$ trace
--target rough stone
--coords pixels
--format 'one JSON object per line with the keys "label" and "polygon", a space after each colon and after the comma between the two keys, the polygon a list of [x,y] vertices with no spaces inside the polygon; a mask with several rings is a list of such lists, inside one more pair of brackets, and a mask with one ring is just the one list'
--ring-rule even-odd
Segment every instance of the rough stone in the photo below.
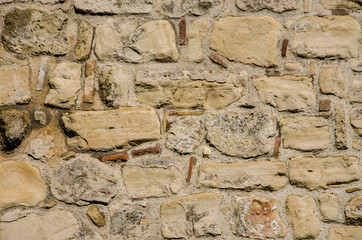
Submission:
{"label": "rough stone", "polygon": [[209,31],[208,21],[205,19],[198,19],[191,23],[189,32],[188,36],[187,51],[187,58],[189,61],[200,62],[204,60],[204,52],[203,48],[205,44],[205,41]]}
{"label": "rough stone", "polygon": [[279,215],[279,205],[276,199],[266,197],[258,196],[253,196],[251,197],[235,197],[233,202],[234,206],[236,219],[235,232],[239,235],[246,237],[262,239],[271,238],[278,238],[286,236],[286,228]]}
{"label": "rough stone", "polygon": [[320,91],[325,94],[332,94],[342,98],[346,98],[347,96],[346,92],[347,88],[346,83],[346,79],[342,73],[339,67],[335,66],[336,67],[326,67],[321,70],[319,77],[319,81]]}
{"label": "rough stone", "polygon": [[75,59],[79,61],[87,59],[91,51],[93,38],[93,26],[89,23],[85,21],[80,21],[78,24],[77,45],[76,43],[75,50]]}
{"label": "rough stone", "polygon": [[95,90],[94,84],[95,86],[96,65],[97,67],[96,60],[92,59],[90,59],[86,61],[85,72],[85,77],[83,91],[83,103],[93,103],[93,99]]}
{"label": "rough stone", "polygon": [[180,170],[173,166],[166,168],[155,167],[145,168],[138,166],[127,166],[122,169],[123,179],[127,191],[131,196],[133,198],[158,197],[167,196],[173,193],[176,193],[182,189],[183,185],[183,178],[182,174]]}
{"label": "rough stone", "polygon": [[282,77],[260,77],[254,78],[254,85],[258,92],[260,98],[263,102],[271,105],[275,107],[280,111],[287,111],[285,110],[296,112],[310,110],[314,108],[316,101],[313,88],[312,80],[311,78],[303,77],[284,76]]}
{"label": "rough stone", "polygon": [[199,168],[199,175],[198,180],[201,185],[209,187],[220,188],[244,189],[247,190],[257,189],[272,190],[278,190],[283,188],[287,184],[286,171],[286,166],[284,162],[256,161],[257,162],[237,163],[212,163],[202,164]]}
{"label": "rough stone", "polygon": [[358,108],[353,108],[350,114],[350,123],[352,126],[354,131],[360,136],[362,136],[362,109]]}
{"label": "rough stone", "polygon": [[335,227],[331,227],[328,232],[328,239],[326,240],[345,240],[349,239],[354,240],[360,240],[362,235],[362,226],[355,227],[353,226],[333,226]]}
{"label": "rough stone", "polygon": [[74,5],[76,10],[83,13],[100,14],[111,14],[142,13],[148,13],[152,11],[153,7],[153,1],[149,0],[103,0],[102,2],[95,0],[75,0]]}
{"label": "rough stone", "polygon": [[327,221],[327,222],[331,221],[335,221],[340,222],[343,220],[343,216],[340,214],[342,199],[340,196],[334,194],[328,193],[320,193],[318,197],[320,209],[321,214],[323,218],[323,221]]}
{"label": "rough stone", "polygon": [[291,159],[289,164],[290,170],[289,176],[291,184],[295,184],[300,187],[305,187],[311,190],[319,189],[322,188],[327,189],[331,185],[336,184],[347,183],[361,179],[360,178],[359,161],[356,157],[348,156],[344,156],[342,157],[333,157],[319,158],[309,157],[295,158]]}
{"label": "rough stone", "polygon": [[19,146],[22,141],[29,131],[30,125],[30,120],[29,113],[24,110],[9,109],[7,110],[0,110],[0,143],[2,148],[7,151],[10,151],[14,149]]}
{"label": "rough stone", "polygon": [[52,171],[51,178],[51,192],[56,199],[69,203],[74,203],[80,205],[87,205],[93,202],[108,203],[113,196],[117,193],[117,177],[115,171],[98,160],[85,154],[82,154],[64,163],[60,166]]}
{"label": "rough stone", "polygon": [[47,119],[46,114],[44,111],[40,110],[35,110],[34,113],[34,120],[40,125],[45,125],[47,123]]}
{"label": "rough stone", "polygon": [[321,150],[329,148],[330,143],[328,125],[328,120],[321,117],[297,116],[298,117],[285,118],[280,121],[281,131],[282,136],[283,140],[283,144],[284,148],[288,148],[306,151]]}
{"label": "rough stone", "polygon": [[124,36],[113,27],[108,25],[109,24],[101,24],[96,26],[95,33],[95,44],[94,51],[96,56],[101,60],[107,60],[108,58],[112,58],[117,56],[117,50],[123,47],[118,43]]}
{"label": "rough stone", "polygon": [[80,230],[78,222],[74,216],[70,212],[64,211],[56,211],[54,212],[49,212],[44,215],[40,215],[33,213],[25,217],[13,222],[7,223],[2,221],[0,224],[1,231],[0,232],[0,239],[9,240],[28,240],[41,239],[64,240],[73,239]]}
{"label": "rough stone", "polygon": [[348,16],[333,16],[318,17],[316,16],[309,16],[299,20],[294,28],[292,46],[293,51],[298,55],[303,57],[312,58],[354,58],[358,56],[359,41],[361,37],[361,32],[359,23],[355,18]]}
{"label": "rough stone", "polygon": [[223,1],[219,0],[165,0],[157,1],[157,10],[163,14],[169,17],[174,18],[179,18],[189,13],[199,16],[209,13],[215,13],[212,15],[216,15],[221,9],[223,5]]}
{"label": "rough stone", "polygon": [[99,227],[101,227],[105,225],[105,221],[103,216],[97,207],[93,205],[91,205],[88,209],[86,213],[88,217],[92,220],[93,223]]}
{"label": "rough stone", "polygon": [[221,224],[223,217],[220,205],[221,205],[222,197],[220,193],[200,193],[198,194],[190,195],[172,200],[161,205],[161,213],[162,235],[166,238],[192,238],[193,235],[197,237],[207,235],[216,236],[221,234]]}
{"label": "rough stone", "polygon": [[246,0],[237,0],[236,2],[238,7],[242,10],[247,11],[259,11],[265,9],[267,9],[271,11],[280,13],[285,11],[296,10],[298,6],[296,0],[256,0],[252,1]]}
{"label": "rough stone", "polygon": [[349,93],[349,98],[351,103],[362,103],[362,77],[361,75],[357,75],[352,78],[352,82],[350,86]]}
{"label": "rough stone", "polygon": [[346,220],[347,222],[356,225],[362,225],[362,196],[358,196],[356,197],[351,199],[347,204],[345,208],[345,212]]}
{"label": "rough stone", "polygon": [[276,121],[271,112],[267,111],[254,110],[253,112],[246,110],[236,112],[227,111],[223,113],[207,113],[205,123],[207,131],[207,138],[211,145],[215,146],[218,150],[227,155],[247,158],[262,155],[271,152],[274,146],[274,142],[272,137],[276,135]]}
{"label": "rough stone", "polygon": [[139,207],[135,207],[129,208],[122,207],[115,210],[111,215],[111,224],[110,228],[113,235],[118,235],[120,234],[125,237],[133,230],[138,230],[136,229],[140,227],[142,219],[144,218],[146,214],[145,214],[144,210],[140,209]]}
{"label": "rough stone", "polygon": [[286,200],[288,221],[289,221],[293,228],[294,238],[315,238],[319,235],[320,231],[320,222],[318,214],[318,210],[317,210],[315,201],[310,197],[305,195],[301,196],[289,195]]}
{"label": "rough stone", "polygon": [[35,159],[40,160],[44,162],[47,161],[53,157],[55,153],[54,148],[54,135],[48,134],[40,134],[39,136],[31,140],[27,147],[25,151],[25,153],[29,155]]}
{"label": "rough stone", "polygon": [[345,110],[346,108],[344,104],[340,103],[339,103],[335,105],[335,145],[337,149],[347,149],[347,122]]}
{"label": "rough stone", "polygon": [[356,72],[362,72],[362,60],[361,58],[359,59],[353,59],[349,60],[349,63],[352,70]]}
{"label": "rough stone", "polygon": [[50,89],[48,94],[45,100],[45,104],[56,107],[68,109],[73,107],[76,105],[77,95],[81,88],[81,65],[76,63],[70,62],[60,62],[55,68],[49,80]]}
{"label": "rough stone", "polygon": [[303,66],[300,63],[296,62],[286,62],[284,66],[286,70],[291,71],[296,71],[301,72],[303,70]]}
{"label": "rough stone", "polygon": [[261,17],[228,17],[222,18],[215,22],[213,30],[210,37],[210,48],[214,50],[222,56],[230,60],[250,64],[254,64],[259,66],[268,67],[275,66],[277,63],[277,46],[281,33],[281,25],[274,18],[267,16]]}
{"label": "rough stone", "polygon": [[67,17],[61,10],[49,13],[34,9],[15,9],[5,15],[5,20],[4,18],[5,25],[2,35],[6,48],[16,53],[23,54],[42,54],[65,55],[68,49],[68,40],[66,36]]}
{"label": "rough stone", "polygon": [[334,10],[335,9],[362,9],[361,3],[361,1],[359,5],[358,1],[360,0],[319,0],[320,4],[326,9]]}

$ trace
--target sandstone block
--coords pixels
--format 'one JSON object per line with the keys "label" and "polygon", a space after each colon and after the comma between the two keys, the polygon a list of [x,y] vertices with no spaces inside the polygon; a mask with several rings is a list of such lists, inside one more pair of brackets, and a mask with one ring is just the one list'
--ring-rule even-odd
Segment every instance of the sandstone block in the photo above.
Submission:
{"label": "sandstone block", "polygon": [[83,13],[100,14],[111,14],[142,13],[148,13],[152,11],[153,7],[153,1],[147,0],[105,0],[101,1],[95,0],[75,0],[74,5],[76,10]]}
{"label": "sandstone block", "polygon": [[355,75],[353,78],[352,82],[350,86],[349,93],[349,98],[351,103],[362,103],[362,79],[361,75]]}
{"label": "sandstone block", "polygon": [[77,43],[75,47],[75,59],[79,61],[87,59],[91,51],[93,38],[93,26],[89,23],[85,21],[80,21],[78,24]]}
{"label": "sandstone block", "polygon": [[122,35],[120,32],[113,27],[107,24],[101,24],[96,27],[95,32],[95,44],[94,51],[96,56],[101,60],[107,60],[108,58],[112,58],[118,56],[116,52],[124,46],[120,44],[119,43],[120,40],[123,40],[122,37],[124,38],[128,35],[126,34]]}
{"label": "sandstone block", "polygon": [[96,206],[93,205],[89,207],[86,213],[88,217],[92,220],[93,223],[99,227],[101,227],[105,225],[105,221],[103,216],[99,210]]}
{"label": "sandstone block", "polygon": [[352,224],[361,226],[362,224],[362,196],[358,196],[353,198],[346,204],[345,211],[346,220],[347,222]]}
{"label": "sandstone block", "polygon": [[55,153],[54,146],[54,135],[50,134],[46,134],[44,133],[31,140],[27,147],[26,148],[25,153],[29,155],[35,159],[45,162],[52,158],[53,157]]}
{"label": "sandstone block", "polygon": [[320,209],[321,214],[323,218],[323,221],[342,221],[343,218],[340,213],[341,208],[342,198],[339,196],[334,194],[328,193],[320,193],[318,197]]}
{"label": "sandstone block", "polygon": [[350,114],[350,123],[352,126],[354,131],[360,136],[362,136],[362,109],[358,108],[353,108]]}
{"label": "sandstone block", "polygon": [[296,10],[297,8],[297,1],[295,0],[256,0],[252,1],[244,0],[237,0],[236,3],[238,7],[242,10],[247,11],[259,11],[265,9],[267,9],[271,11],[280,13],[286,11],[292,10]]}
{"label": "sandstone block", "polygon": [[254,64],[259,66],[268,67],[275,66],[277,63],[277,46],[281,33],[281,25],[274,18],[267,16],[261,17],[228,17],[222,18],[215,22],[210,38],[210,48],[214,50],[220,55],[233,61],[236,61],[248,64]]}
{"label": "sandstone block", "polygon": [[362,72],[362,60],[361,58],[359,59],[353,59],[349,60],[349,63],[352,70],[356,72]]}
{"label": "sandstone block", "polygon": [[333,226],[335,227],[331,227],[328,232],[328,239],[326,240],[345,240],[347,239],[360,240],[362,235],[362,226],[356,226],[358,227],[350,226]]}
{"label": "sandstone block", "polygon": [[157,0],[157,9],[160,13],[172,18],[179,18],[189,13],[199,16],[209,13],[213,15],[217,15],[221,9],[223,5],[223,1],[219,0],[163,0]]}
{"label": "sandstone block", "polygon": [[362,9],[362,7],[359,3],[358,5],[358,0],[319,0],[320,4],[326,9],[332,9],[330,10],[339,9]]}
{"label": "sandstone block", "polygon": [[187,58],[189,61],[200,62],[204,59],[204,52],[203,48],[205,44],[205,41],[209,31],[208,21],[205,19],[198,19],[191,23],[189,32],[188,37],[189,37],[187,45]]}
{"label": "sandstone block", "polygon": [[343,104],[339,103],[335,105],[335,144],[337,149],[347,149],[347,126],[346,124],[347,122],[345,110],[345,106]]}
{"label": "sandstone block", "polygon": [[332,94],[342,98],[346,98],[347,97],[346,90],[346,79],[342,73],[339,67],[324,67],[320,73],[319,77],[319,81],[320,91],[325,94]]}

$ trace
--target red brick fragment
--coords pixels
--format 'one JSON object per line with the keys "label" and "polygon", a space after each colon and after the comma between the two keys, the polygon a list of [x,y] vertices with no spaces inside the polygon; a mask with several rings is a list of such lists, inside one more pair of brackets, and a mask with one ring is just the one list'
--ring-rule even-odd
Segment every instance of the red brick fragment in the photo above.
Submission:
{"label": "red brick fragment", "polygon": [[186,43],[186,19],[182,19],[179,24],[179,31],[180,31],[179,35],[180,33],[179,37],[180,43],[181,45],[185,45]]}
{"label": "red brick fragment", "polygon": [[194,162],[196,159],[196,158],[192,156],[190,157],[189,166],[187,180],[185,181],[190,182],[192,174],[192,170]]}
{"label": "red brick fragment", "polygon": [[128,154],[124,153],[120,153],[122,154],[116,154],[105,156],[102,158],[101,162],[110,161],[121,160],[128,161]]}
{"label": "red brick fragment", "polygon": [[287,48],[289,41],[288,39],[284,39],[282,45],[282,54],[281,52],[282,57],[285,57],[286,56]]}
{"label": "red brick fragment", "polygon": [[324,99],[326,100],[320,100],[319,105],[319,111],[330,111],[330,100],[328,99]]}
{"label": "red brick fragment", "polygon": [[220,65],[225,68],[228,68],[228,65],[221,59],[215,54],[213,53],[212,52],[209,56],[210,59],[214,62]]}
{"label": "red brick fragment", "polygon": [[144,148],[145,149],[134,150],[131,152],[132,156],[139,156],[147,154],[157,154],[161,152],[161,148],[158,146],[154,146],[156,147],[152,147]]}
{"label": "red brick fragment", "polygon": [[272,155],[277,156],[279,152],[280,142],[280,137],[279,136],[275,139],[274,154]]}

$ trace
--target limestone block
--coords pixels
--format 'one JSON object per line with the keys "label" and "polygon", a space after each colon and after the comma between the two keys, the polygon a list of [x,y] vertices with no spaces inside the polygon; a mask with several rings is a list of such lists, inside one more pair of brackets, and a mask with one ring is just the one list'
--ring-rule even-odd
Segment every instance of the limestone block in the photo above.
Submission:
{"label": "limestone block", "polygon": [[79,61],[87,59],[91,51],[93,39],[93,26],[89,23],[85,21],[80,21],[78,24],[77,43],[75,49],[75,59]]}
{"label": "limestone block", "polygon": [[236,3],[238,7],[242,10],[247,11],[259,11],[265,9],[267,9],[271,11],[280,13],[286,11],[292,10],[296,10],[298,5],[296,4],[299,3],[295,0],[256,0],[252,1],[246,0],[237,0]]}
{"label": "limestone block", "polygon": [[346,109],[345,105],[339,103],[335,105],[335,144],[337,149],[347,149],[347,123],[346,115],[345,110]]}
{"label": "limestone block", "polygon": [[361,58],[359,59],[353,59],[349,60],[349,63],[352,70],[356,72],[362,72],[362,60]]}
{"label": "limestone block", "polygon": [[342,199],[340,196],[334,194],[328,193],[320,193],[318,197],[320,209],[321,214],[323,218],[323,221],[342,221],[344,217],[340,214]]}
{"label": "limestone block", "polygon": [[111,14],[142,13],[148,13],[152,11],[153,7],[153,0],[105,0],[101,1],[95,0],[75,0],[74,5],[76,10],[83,13],[100,14]]}
{"label": "limestone block", "polygon": [[348,223],[361,226],[362,224],[362,197],[361,195],[351,199],[347,204],[345,208],[345,212],[346,220]]}
{"label": "limestone block", "polygon": [[351,112],[350,113],[350,123],[352,126],[354,131],[360,136],[362,136],[362,109],[358,108],[353,108]]}
{"label": "limestone block", "polygon": [[30,141],[30,142],[26,148],[25,153],[29,155],[35,159],[45,162],[52,158],[53,157],[55,153],[54,146],[54,135],[50,134],[43,133],[38,136]]}
{"label": "limestone block", "polygon": [[118,42],[122,40],[123,35],[113,27],[107,24],[101,24],[96,26],[95,33],[95,44],[94,51],[96,56],[101,60],[106,60],[113,57],[117,56],[117,51],[122,48],[122,45]]}
{"label": "limestone block", "polygon": [[204,52],[203,48],[205,44],[205,41],[209,31],[208,21],[205,19],[198,19],[191,23],[189,32],[188,36],[187,51],[187,58],[189,61],[200,62],[204,59]]}
{"label": "limestone block", "polygon": [[358,3],[359,0],[319,0],[320,4],[326,9],[332,9],[330,10],[337,9],[362,9],[362,6],[359,4]]}
{"label": "limestone block", "polygon": [[356,75],[352,78],[352,82],[350,86],[349,93],[349,98],[351,103],[362,103],[362,75]]}
{"label": "limestone block", "polygon": [[328,236],[327,240],[345,240],[347,239],[360,240],[362,235],[362,226],[355,226],[357,227],[351,226],[333,226],[335,227],[331,227],[328,232]]}
{"label": "limestone block", "polygon": [[212,15],[217,15],[221,9],[223,5],[223,0],[156,0],[157,4],[157,9],[160,13],[172,18],[179,18],[189,13],[199,16],[209,13]]}
{"label": "limestone block", "polygon": [[320,91],[325,94],[332,94],[342,98],[346,98],[347,97],[346,90],[346,79],[342,73],[340,69],[341,68],[334,66],[336,67],[326,67],[321,70],[319,77],[319,81]]}

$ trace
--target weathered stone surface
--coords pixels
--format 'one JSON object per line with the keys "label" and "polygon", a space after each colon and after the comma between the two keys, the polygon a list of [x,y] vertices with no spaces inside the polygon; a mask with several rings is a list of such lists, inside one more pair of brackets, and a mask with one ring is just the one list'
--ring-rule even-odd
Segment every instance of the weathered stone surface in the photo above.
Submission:
{"label": "weathered stone surface", "polygon": [[79,61],[81,60],[85,60],[89,55],[91,51],[93,38],[93,26],[89,23],[85,21],[80,21],[78,24],[77,43],[75,47],[75,59]]}
{"label": "weathered stone surface", "polygon": [[24,110],[9,109],[7,110],[0,110],[0,143],[2,148],[7,151],[10,151],[16,148],[22,141],[29,131],[30,125],[30,120],[29,113]]}
{"label": "weathered stone surface", "polygon": [[96,67],[96,60],[94,59],[89,59],[86,61],[85,70],[85,77],[83,91],[83,103],[93,103],[93,99],[95,90],[94,84],[95,86]]}
{"label": "weathered stone surface", "polygon": [[50,185],[52,194],[59,200],[69,203],[74,203],[80,205],[86,205],[91,203],[89,202],[95,202],[108,203],[113,196],[117,193],[117,177],[114,170],[102,163],[97,159],[84,154],[81,154],[65,163],[52,171],[51,178],[51,185]]}
{"label": "weathered stone surface", "polygon": [[68,41],[66,33],[67,17],[62,11],[58,11],[50,13],[33,9],[16,9],[11,12],[7,13],[4,20],[5,23],[2,35],[6,48],[14,52],[21,54],[43,54],[66,55],[68,48]]}
{"label": "weathered stone surface", "polygon": [[53,157],[55,153],[54,148],[54,135],[50,134],[40,134],[39,136],[31,140],[25,151],[25,153],[29,155],[35,159],[43,161],[47,161]]}
{"label": "weathered stone surface", "polygon": [[298,116],[297,117],[285,118],[280,121],[281,129],[281,133],[283,138],[283,142],[284,148],[290,148],[305,151],[322,150],[328,148],[330,144],[328,125],[328,120],[324,118],[320,117]]}
{"label": "weathered stone surface", "polygon": [[361,75],[357,75],[352,78],[353,79],[351,85],[350,84],[349,94],[349,98],[351,103],[362,103],[362,77]]}
{"label": "weathered stone surface", "polygon": [[162,235],[166,238],[192,238],[193,235],[198,236],[210,235],[215,236],[221,234],[221,224],[223,217],[220,206],[222,198],[221,194],[217,193],[199,193],[201,194],[196,194],[178,198],[162,204],[161,209],[161,213]]}
{"label": "weathered stone surface", "polygon": [[299,56],[311,58],[343,58],[358,57],[358,49],[360,45],[359,42],[361,35],[360,25],[356,19],[349,16],[327,16],[323,17],[309,16],[298,21],[296,26],[294,28],[292,47],[293,51]]}
{"label": "weathered stone surface", "polygon": [[144,210],[139,207],[135,206],[131,206],[133,207],[127,207],[118,208],[114,211],[111,214],[111,232],[113,235],[117,235],[121,234],[121,235],[126,237],[132,234],[132,231],[137,231],[141,226],[141,221],[145,216],[146,215],[144,211]]}
{"label": "weathered stone surface", "polygon": [[362,136],[362,109],[358,108],[353,108],[350,114],[350,123],[352,126],[354,131],[360,136]]}
{"label": "weathered stone surface", "polygon": [[118,42],[124,39],[121,37],[126,38],[127,33],[123,35],[113,27],[107,24],[101,24],[96,26],[95,33],[95,44],[94,51],[96,56],[101,60],[106,60],[109,58],[113,58],[117,56],[117,51],[122,48],[122,45]]}
{"label": "weathered stone surface", "polygon": [[246,237],[262,239],[271,238],[275,238],[284,237],[286,233],[286,228],[279,215],[279,208],[277,200],[271,198],[259,196],[254,196],[250,197],[234,197],[233,203],[235,211],[234,215],[236,218],[235,232],[239,235]]}
{"label": "weathered stone surface", "polygon": [[29,69],[26,67],[8,67],[0,66],[0,106],[14,105],[19,103],[21,104],[28,103],[31,99],[31,93],[29,85]]}
{"label": "weathered stone surface", "polygon": [[345,110],[346,109],[345,105],[341,103],[337,103],[335,106],[335,145],[337,149],[347,149],[347,122]]}
{"label": "weathered stone surface", "polygon": [[108,150],[121,147],[131,143],[139,143],[147,141],[155,140],[160,138],[160,125],[158,117],[154,109],[141,107],[129,107],[116,110],[102,111],[78,111],[67,113],[62,116],[62,120],[66,131],[68,134],[68,144],[79,148],[97,150]]}
{"label": "weathered stone surface", "polygon": [[180,170],[173,166],[167,168],[153,167],[145,168],[138,166],[127,166],[122,169],[123,179],[126,189],[132,198],[159,197],[163,196],[167,196],[173,193],[177,193],[182,188],[184,179]]}
{"label": "weathered stone surface", "polygon": [[362,72],[362,60],[361,58],[359,59],[353,59],[349,60],[349,63],[352,70],[356,72]]}
{"label": "weathered stone surface", "polygon": [[[217,109],[223,108],[240,99],[241,95],[245,94],[246,88],[247,74],[244,72],[237,74],[218,73],[205,71],[197,71],[193,72],[183,71],[153,71],[139,71],[136,76],[135,91],[138,101],[155,107],[168,106],[178,108],[194,108]],[[219,83],[219,80],[224,81]]]}
{"label": "weathered stone surface", "polygon": [[252,112],[245,110],[238,112],[233,112],[227,111],[223,113],[207,113],[205,123],[207,131],[207,138],[211,145],[215,146],[218,150],[227,155],[247,158],[265,154],[272,151],[274,142],[272,137],[276,135],[276,121],[271,112],[265,111],[255,110]]}
{"label": "weathered stone surface", "polygon": [[277,63],[277,46],[281,33],[281,25],[274,18],[267,16],[261,17],[230,17],[222,18],[215,22],[213,30],[210,37],[210,47],[224,57],[230,60],[237,61],[248,64],[254,64],[259,66],[268,67],[275,66]]}
{"label": "weathered stone surface", "polygon": [[114,14],[137,13],[148,13],[152,11],[153,7],[153,1],[147,0],[105,0],[101,1],[93,0],[75,0],[74,3],[75,9],[80,12],[86,13],[97,14]]}
{"label": "weathered stone surface", "polygon": [[198,117],[176,117],[169,119],[168,123],[170,124],[170,128],[167,133],[166,143],[166,147],[173,150],[183,154],[195,152],[195,148],[199,146],[204,137],[203,124],[202,118]]}
{"label": "weathered stone surface", "polygon": [[103,216],[99,210],[96,206],[93,205],[89,207],[86,213],[88,217],[92,220],[93,223],[99,227],[101,227],[105,225],[105,221]]}
{"label": "weathered stone surface", "polygon": [[254,85],[258,91],[259,97],[263,102],[271,105],[277,108],[278,110],[283,111],[289,110],[290,111],[305,111],[314,108],[316,101],[313,88],[312,80],[311,78],[303,77],[284,76],[282,77],[258,77],[254,78]]}
{"label": "weathered stone surface", "polygon": [[295,0],[256,0],[252,1],[246,0],[237,0],[236,2],[238,7],[242,10],[249,11],[259,11],[265,9],[267,9],[271,11],[280,13],[286,11],[292,10],[296,10],[297,8],[297,1]]}
{"label": "weathered stone surface", "polygon": [[224,1],[218,0],[162,0],[157,0],[157,10],[163,14],[168,16],[172,18],[179,18],[189,13],[196,15],[202,15],[208,13],[215,13],[212,15],[216,15],[220,11]]}
{"label": "weathered stone surface", "polygon": [[47,123],[47,119],[46,114],[44,111],[40,110],[38,110],[38,109],[34,111],[34,120],[40,125],[45,125]]}
{"label": "weathered stone surface", "polygon": [[358,196],[356,197],[351,199],[347,204],[345,208],[345,211],[346,221],[349,223],[362,226],[362,196]]}
{"label": "weathered stone surface", "polygon": [[289,164],[290,170],[289,176],[291,184],[295,184],[300,187],[305,187],[312,190],[323,188],[327,189],[329,185],[347,183],[358,180],[360,179],[359,161],[356,157],[348,156],[344,156],[342,157],[337,157],[315,158],[311,157],[295,158],[291,159]]}
{"label": "weathered stone surface", "polygon": [[204,51],[203,49],[205,42],[207,36],[209,31],[208,21],[205,19],[198,19],[191,23],[190,28],[188,35],[187,52],[187,59],[190,61],[199,62],[203,61],[204,57]]}
{"label": "weathered stone surface", "polygon": [[319,77],[319,81],[320,91],[325,94],[332,94],[342,98],[346,98],[347,97],[346,90],[346,79],[338,66],[333,66],[335,67],[326,67],[321,70]]}
{"label": "weathered stone surface", "polygon": [[301,72],[303,69],[303,67],[301,63],[295,62],[288,62],[284,64],[285,69],[289,71],[294,71]]}
{"label": "weathered stone surface", "polygon": [[333,10],[336,9],[362,9],[361,2],[358,3],[359,0],[319,0],[320,3],[324,8]]}
{"label": "weathered stone surface", "polygon": [[319,235],[320,231],[320,221],[318,216],[318,212],[315,201],[310,197],[305,195],[301,196],[289,195],[286,200],[288,221],[289,221],[293,228],[294,236],[296,238],[315,238]]}
{"label": "weathered stone surface", "polygon": [[[18,162],[12,161],[7,161],[0,164],[0,211],[7,208],[15,206],[34,206],[45,199],[46,195],[46,188],[43,180],[39,173],[39,170],[34,167],[27,161]],[[0,237],[2,232],[0,231]]]}
{"label": "weathered stone surface", "polygon": [[45,100],[45,104],[56,107],[68,109],[73,107],[76,105],[77,95],[81,88],[81,65],[76,63],[70,62],[60,62],[55,68],[49,80],[50,89],[48,94]]}
{"label": "weathered stone surface", "polygon": [[26,240],[43,239],[60,240],[64,240],[73,239],[80,230],[78,222],[74,216],[70,212],[64,211],[54,211],[56,212],[51,212],[44,215],[39,215],[34,213],[30,214],[24,218],[17,220],[18,221],[8,223],[4,222],[0,223],[0,239],[9,240]]}
{"label": "weathered stone surface", "polygon": [[344,217],[340,214],[342,199],[340,196],[334,194],[328,193],[320,193],[318,197],[320,209],[321,214],[323,218],[323,221],[342,221]]}
{"label": "weathered stone surface", "polygon": [[354,240],[360,240],[362,235],[362,226],[355,227],[351,226],[333,226],[335,227],[331,227],[328,232],[328,239],[326,240],[345,240],[349,239]]}
{"label": "weathered stone surface", "polygon": [[34,211],[30,210],[25,210],[25,211],[21,209],[15,209],[15,210],[8,212],[4,213],[1,218],[0,217],[1,222],[12,222],[24,217],[25,217]]}
{"label": "weathered stone surface", "polygon": [[199,175],[198,180],[201,185],[209,187],[220,188],[227,188],[251,190],[253,189],[278,190],[282,188],[287,184],[286,171],[286,166],[284,162],[256,161],[257,162],[239,163],[212,163],[202,164],[199,168]]}

